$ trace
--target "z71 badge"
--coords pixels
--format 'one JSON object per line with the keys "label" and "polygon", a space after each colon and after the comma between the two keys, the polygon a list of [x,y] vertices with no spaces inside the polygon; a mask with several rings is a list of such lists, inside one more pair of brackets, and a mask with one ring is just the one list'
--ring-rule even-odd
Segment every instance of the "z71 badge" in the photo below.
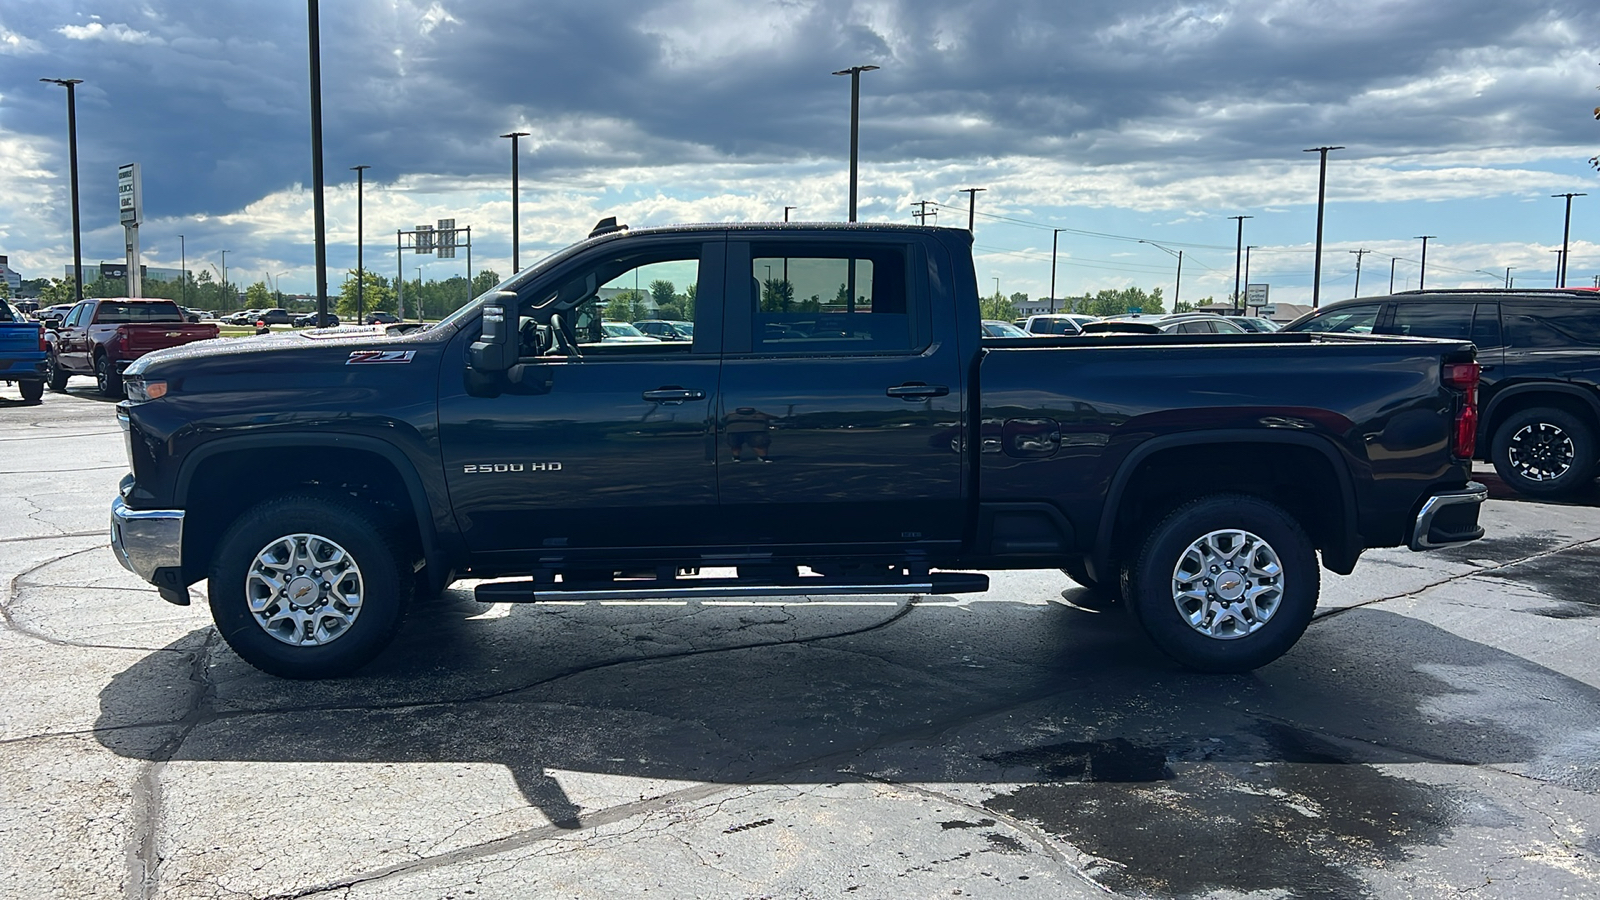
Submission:
{"label": "z71 badge", "polygon": [[415,350],[394,351],[370,350],[351,351],[346,365],[367,364],[403,364],[411,362],[415,355]]}

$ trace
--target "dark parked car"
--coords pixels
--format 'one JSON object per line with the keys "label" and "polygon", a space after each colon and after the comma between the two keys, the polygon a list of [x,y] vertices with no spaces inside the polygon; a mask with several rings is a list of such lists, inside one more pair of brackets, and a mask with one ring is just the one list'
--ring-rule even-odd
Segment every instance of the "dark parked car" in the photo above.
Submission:
{"label": "dark parked car", "polygon": [[985,337],[994,338],[1021,338],[1029,337],[1028,333],[1021,328],[1008,322],[993,320],[982,320],[981,325]]}
{"label": "dark parked car", "polygon": [[672,320],[642,320],[632,323],[642,334],[665,341],[693,341],[694,327],[691,322]]}
{"label": "dark parked car", "polygon": [[1390,296],[1342,301],[1312,313],[1284,327],[1283,332],[1366,333],[1470,340],[1477,345],[1482,374],[1477,458],[1492,461],[1504,482],[1525,495],[1550,497],[1568,495],[1591,484],[1600,455],[1600,296],[1591,290],[1569,290],[1458,290],[1406,292]]}
{"label": "dark parked car", "polygon": [[[293,327],[314,327],[317,323],[317,316],[316,312],[312,312],[301,314],[296,316],[293,322]],[[338,316],[330,312],[328,315],[328,327],[336,327],[341,324]]]}
{"label": "dark parked car", "polygon": [[391,313],[380,311],[368,313],[365,319],[365,324],[369,325],[380,324],[396,324],[401,321],[398,317]]}

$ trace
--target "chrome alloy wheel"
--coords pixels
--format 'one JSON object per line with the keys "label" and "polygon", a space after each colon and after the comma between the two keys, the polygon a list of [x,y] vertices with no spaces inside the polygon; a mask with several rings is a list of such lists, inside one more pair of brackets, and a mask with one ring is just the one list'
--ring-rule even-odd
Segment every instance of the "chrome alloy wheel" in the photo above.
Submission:
{"label": "chrome alloy wheel", "polygon": [[364,582],[358,565],[341,545],[319,534],[299,533],[276,538],[258,552],[246,575],[246,596],[253,618],[270,635],[283,643],[298,647],[322,646],[345,635],[359,614],[364,596]]}
{"label": "chrome alloy wheel", "polygon": [[1521,477],[1534,482],[1551,481],[1564,475],[1573,465],[1576,455],[1574,443],[1569,435],[1558,426],[1547,422],[1533,422],[1522,427],[1511,436],[1507,449],[1508,460]]}
{"label": "chrome alloy wheel", "polygon": [[1172,586],[1173,600],[1184,620],[1194,629],[1205,636],[1221,640],[1231,640],[1248,636],[1263,627],[1279,609],[1283,599],[1284,575],[1279,555],[1264,539],[1250,532],[1230,529],[1211,532],[1192,542],[1181,555],[1173,571]]}

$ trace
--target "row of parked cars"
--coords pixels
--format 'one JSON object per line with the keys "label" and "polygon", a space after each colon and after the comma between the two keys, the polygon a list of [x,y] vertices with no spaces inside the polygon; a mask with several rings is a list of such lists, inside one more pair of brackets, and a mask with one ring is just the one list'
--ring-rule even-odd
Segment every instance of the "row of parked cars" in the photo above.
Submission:
{"label": "row of parked cars", "polygon": [[1041,314],[1006,322],[986,319],[982,324],[987,337],[1053,337],[1099,333],[1141,333],[1220,334],[1261,333],[1279,330],[1278,324],[1260,317],[1228,316],[1193,312],[1164,315],[1131,314],[1126,316],[1101,318],[1083,314]]}

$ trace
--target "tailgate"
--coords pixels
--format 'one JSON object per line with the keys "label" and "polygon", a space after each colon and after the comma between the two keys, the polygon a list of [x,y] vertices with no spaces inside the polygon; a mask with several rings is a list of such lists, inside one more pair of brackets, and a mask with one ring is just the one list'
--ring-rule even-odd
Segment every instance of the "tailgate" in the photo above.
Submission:
{"label": "tailgate", "polygon": [[129,357],[218,336],[217,326],[213,325],[178,323],[140,323],[118,325],[119,330],[125,335],[125,348]]}
{"label": "tailgate", "polygon": [[37,358],[40,354],[40,325],[33,322],[19,323],[7,321],[0,321],[0,357],[8,360],[22,358]]}

